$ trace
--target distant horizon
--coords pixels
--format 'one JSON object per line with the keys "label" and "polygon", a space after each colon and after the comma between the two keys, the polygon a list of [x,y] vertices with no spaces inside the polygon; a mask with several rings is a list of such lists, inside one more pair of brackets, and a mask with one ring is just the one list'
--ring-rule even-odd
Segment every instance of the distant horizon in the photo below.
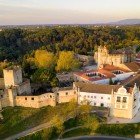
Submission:
{"label": "distant horizon", "polygon": [[118,1],[110,0],[68,0],[70,1],[62,0],[11,0],[0,0],[0,25],[21,25],[52,24],[99,24],[111,22],[115,22],[120,20],[129,19],[140,19],[140,7],[139,9],[140,4],[140,0],[116,0]]}
{"label": "distant horizon", "polygon": [[[102,22],[93,23],[39,23],[27,24],[29,23],[25,24],[6,24],[4,25],[0,24],[0,26],[38,26],[36,25],[40,26],[47,25],[45,26],[49,25],[47,26],[51,25],[49,26],[54,25],[116,25],[112,23],[114,23],[125,20],[132,20],[134,19],[122,19],[118,20],[105,22],[100,23]],[[140,18],[136,19],[135,20],[140,20]]]}

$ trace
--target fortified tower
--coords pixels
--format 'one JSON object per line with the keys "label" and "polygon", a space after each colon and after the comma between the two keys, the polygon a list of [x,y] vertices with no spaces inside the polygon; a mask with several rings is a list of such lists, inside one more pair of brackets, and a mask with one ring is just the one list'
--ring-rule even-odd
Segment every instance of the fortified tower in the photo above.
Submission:
{"label": "fortified tower", "polygon": [[18,85],[22,83],[23,82],[22,75],[22,71],[20,67],[18,66],[13,66],[15,67],[10,67],[3,70],[4,76],[4,78],[5,88],[9,88],[9,87]]}

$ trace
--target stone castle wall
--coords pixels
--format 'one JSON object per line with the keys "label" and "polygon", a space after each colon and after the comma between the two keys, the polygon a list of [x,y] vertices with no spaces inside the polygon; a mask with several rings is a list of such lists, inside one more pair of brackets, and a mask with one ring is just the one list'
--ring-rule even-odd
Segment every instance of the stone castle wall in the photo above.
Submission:
{"label": "stone castle wall", "polygon": [[12,69],[9,68],[8,70],[8,68],[3,70],[4,75],[4,79],[5,87],[8,87],[18,85],[22,83],[22,72],[20,67],[16,67]]}
{"label": "stone castle wall", "polygon": [[19,85],[15,86],[17,87],[17,94],[20,95],[31,95],[31,91],[30,80],[26,79],[25,80],[25,81]]}
{"label": "stone castle wall", "polygon": [[58,91],[57,96],[57,103],[64,103],[69,102],[73,99],[77,101],[77,94],[76,90],[72,89],[70,90]]}
{"label": "stone castle wall", "polygon": [[55,95],[52,93],[45,93],[47,94],[43,94],[38,96],[16,96],[15,100],[16,104],[16,106],[30,107],[35,108],[39,108],[41,107],[50,105],[51,106],[55,106],[56,104]]}

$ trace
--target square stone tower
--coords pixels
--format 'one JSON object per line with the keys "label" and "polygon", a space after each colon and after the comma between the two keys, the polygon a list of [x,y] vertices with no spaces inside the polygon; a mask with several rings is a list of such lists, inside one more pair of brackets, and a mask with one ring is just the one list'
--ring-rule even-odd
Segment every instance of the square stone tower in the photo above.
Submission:
{"label": "square stone tower", "polygon": [[8,88],[9,87],[18,85],[22,83],[23,81],[22,76],[22,72],[21,67],[17,66],[13,66],[15,67],[10,67],[3,70],[4,78],[5,87]]}

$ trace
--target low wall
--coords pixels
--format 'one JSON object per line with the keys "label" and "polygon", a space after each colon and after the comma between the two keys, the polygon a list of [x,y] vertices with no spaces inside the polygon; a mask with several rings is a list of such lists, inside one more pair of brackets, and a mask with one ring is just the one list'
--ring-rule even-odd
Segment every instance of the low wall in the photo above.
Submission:
{"label": "low wall", "polygon": [[57,103],[63,103],[68,102],[73,99],[77,100],[77,94],[76,90],[73,89],[71,90],[58,91],[57,96]]}
{"label": "low wall", "polygon": [[39,108],[41,107],[50,105],[51,106],[55,106],[56,104],[55,98],[53,93],[45,93],[47,94],[43,94],[38,96],[16,96],[16,106],[30,107],[35,108]]}
{"label": "low wall", "polygon": [[37,103],[39,103],[38,96],[16,96],[16,97],[15,101],[16,99],[15,103],[16,101],[16,106],[30,107],[35,108],[39,108],[39,104]]}

